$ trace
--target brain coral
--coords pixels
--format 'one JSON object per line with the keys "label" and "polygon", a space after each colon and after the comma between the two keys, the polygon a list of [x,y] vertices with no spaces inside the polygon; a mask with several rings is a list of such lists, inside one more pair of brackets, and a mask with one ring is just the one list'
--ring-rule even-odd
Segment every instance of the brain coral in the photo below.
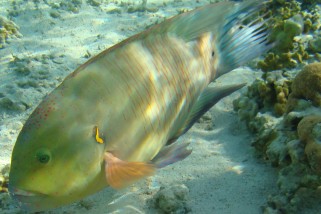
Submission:
{"label": "brain coral", "polygon": [[300,140],[306,143],[305,152],[308,158],[310,166],[314,170],[319,174],[321,174],[321,116],[319,115],[310,115],[312,116],[307,116],[303,118],[300,122],[298,126],[298,133]]}
{"label": "brain coral", "polygon": [[319,106],[321,107],[321,63],[313,63],[304,67],[301,72],[299,72],[297,76],[294,79],[292,85],[292,98],[302,99],[306,99],[311,100],[314,105]]}

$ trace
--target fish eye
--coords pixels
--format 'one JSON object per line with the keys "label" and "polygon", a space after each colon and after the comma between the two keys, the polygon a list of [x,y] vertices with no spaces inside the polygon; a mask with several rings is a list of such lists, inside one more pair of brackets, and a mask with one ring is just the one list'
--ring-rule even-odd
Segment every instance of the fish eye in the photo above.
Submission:
{"label": "fish eye", "polygon": [[46,164],[50,161],[51,157],[51,156],[50,152],[46,149],[41,149],[37,151],[36,154],[36,158],[40,163],[45,164]]}

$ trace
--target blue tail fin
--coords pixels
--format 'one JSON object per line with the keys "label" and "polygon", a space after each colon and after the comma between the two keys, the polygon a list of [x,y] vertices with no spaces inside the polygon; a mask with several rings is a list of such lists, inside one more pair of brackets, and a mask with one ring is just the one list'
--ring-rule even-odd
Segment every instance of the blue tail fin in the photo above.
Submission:
{"label": "blue tail fin", "polygon": [[248,20],[258,11],[265,6],[264,1],[260,0],[247,0],[240,2],[226,1],[214,4],[211,4],[200,8],[174,17],[162,23],[162,28],[156,27],[151,30],[157,33],[168,33],[176,36],[187,42],[195,40],[205,33],[211,32],[216,39],[215,43],[218,50],[217,54],[219,59],[218,67],[216,72],[218,76],[228,72],[240,66],[265,52],[273,46],[268,42],[267,37],[269,33],[265,26],[266,21],[263,21],[262,17],[248,24],[244,25],[244,21]]}
{"label": "blue tail fin", "polygon": [[233,14],[239,16],[235,17],[232,17],[228,23],[223,26],[223,29],[217,39],[217,43],[219,52],[219,63],[217,71],[217,75],[219,76],[228,72],[234,69],[259,56],[265,52],[272,48],[273,44],[268,40],[269,31],[266,26],[266,21],[261,21],[262,17],[246,25],[241,24],[245,18],[240,18],[240,14]]}

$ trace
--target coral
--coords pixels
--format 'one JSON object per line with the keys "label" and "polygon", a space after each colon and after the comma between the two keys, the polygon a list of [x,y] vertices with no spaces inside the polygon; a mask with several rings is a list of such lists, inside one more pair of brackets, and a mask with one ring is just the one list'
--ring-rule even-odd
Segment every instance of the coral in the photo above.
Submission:
{"label": "coral", "polygon": [[100,2],[96,0],[87,0],[87,3],[91,5],[92,6],[93,6],[97,7],[101,5],[101,2]]}
{"label": "coral", "polygon": [[190,211],[190,207],[188,205],[188,197],[189,189],[184,185],[172,185],[174,186],[165,187],[161,187],[159,191],[155,194],[154,199],[154,203],[155,207],[159,209],[164,213],[187,213]]}
{"label": "coral", "polygon": [[[21,210],[16,206],[18,206],[16,202],[15,202],[13,198],[11,198],[8,192],[8,188],[9,176],[10,165],[6,165],[1,169],[0,176],[0,209],[2,212],[0,213],[21,213]],[[10,212],[5,212],[8,211]]]}
{"label": "coral", "polygon": [[304,16],[304,28],[303,32],[305,33],[309,33],[311,31],[313,32],[319,30],[320,28],[320,20],[321,14],[320,16],[320,11],[319,7],[314,4],[306,3],[307,4],[302,4],[302,7],[306,8],[306,10],[302,10],[300,13],[303,18]]}
{"label": "coral", "polygon": [[321,63],[313,63],[304,67],[301,72],[299,72],[297,76],[294,79],[292,85],[292,91],[290,99],[304,99],[311,100],[314,105],[321,107]]}
{"label": "coral", "polygon": [[265,12],[269,12],[273,19],[277,26],[278,25],[283,21],[299,15],[303,18],[304,28],[304,32],[308,32],[305,25],[308,21],[310,27],[313,31],[317,30],[320,27],[319,20],[320,17],[319,10],[315,2],[311,4],[311,1],[304,1],[301,3],[297,1],[293,0],[286,1],[284,0],[275,0],[268,2],[268,7],[267,7]]}
{"label": "coral", "polygon": [[61,2],[53,1],[45,1],[45,3],[46,3],[54,9],[59,9],[72,12],[74,13],[78,13],[82,5],[82,0],[67,0],[63,1],[59,1]]}
{"label": "coral", "polygon": [[321,3],[321,1],[319,0],[302,0],[302,4],[305,5],[309,6],[307,5],[313,5],[319,3]]}
{"label": "coral", "polygon": [[299,18],[302,18],[299,16],[295,16],[285,21],[280,21],[276,23],[271,34],[271,38],[273,41],[277,41],[278,46],[277,44],[276,48],[278,52],[286,52],[293,49],[294,47],[293,41],[294,37],[301,34],[303,30],[303,21]]}
{"label": "coral", "polygon": [[[263,213],[277,213],[281,212],[290,213],[297,212],[300,206],[305,203],[303,198],[308,198],[320,192],[315,189],[321,185],[321,181],[320,177],[321,171],[321,113],[320,109],[321,85],[320,79],[321,63],[313,63],[303,68],[301,72],[294,77],[295,71],[289,75],[289,71],[278,71],[278,69],[292,68],[296,67],[298,63],[308,58],[308,54],[305,49],[303,42],[297,49],[297,53],[292,50],[285,53],[269,53],[266,58],[258,63],[259,67],[265,71],[261,79],[257,79],[248,89],[245,95],[234,101],[234,109],[238,111],[239,116],[241,120],[245,120],[250,131],[256,134],[252,144],[260,154],[274,166],[280,168],[278,183],[280,193],[271,197]],[[318,51],[320,41],[316,38],[310,41],[310,47],[309,51]],[[271,112],[279,116],[285,113],[284,117],[276,118],[271,115]],[[314,113],[314,116],[306,116]],[[272,73],[270,70],[277,70]],[[255,111],[250,110],[254,107]]]}
{"label": "coral", "polygon": [[127,12],[129,13],[140,12],[146,12],[144,11],[151,12],[157,12],[158,10],[158,8],[156,7],[147,7],[147,0],[142,0],[142,4],[141,4],[137,6],[133,6],[128,8]]}
{"label": "coral", "polygon": [[[313,131],[314,127],[319,123],[321,122],[321,116],[317,115],[311,115],[303,118],[298,125],[298,135],[300,140],[306,142],[312,141],[318,138],[317,133]],[[319,136],[320,138],[321,136],[321,135]]]}
{"label": "coral", "polygon": [[[262,12],[268,13],[270,17],[269,27],[271,28],[271,35],[270,40],[275,42],[275,47],[272,52],[267,55],[264,59],[258,62],[257,67],[266,72],[274,70],[290,68],[295,68],[304,61],[312,57],[319,58],[321,57],[317,52],[320,48],[320,40],[314,35],[312,40],[302,39],[301,33],[307,33],[316,32],[320,27],[320,13],[317,6],[305,3],[301,4],[295,0],[287,1],[280,0],[278,1],[269,1],[267,10]],[[305,10],[301,9],[301,6],[305,8]]]}
{"label": "coral", "polygon": [[296,164],[304,161],[304,146],[301,142],[301,141],[297,139],[293,139],[295,140],[288,141],[286,145],[287,147],[287,151],[290,158],[291,159],[291,163]]}
{"label": "coral", "polygon": [[8,187],[9,177],[9,173],[10,167],[9,165],[5,165],[1,170],[0,175],[0,193],[3,193],[8,192]]}
{"label": "coral", "polygon": [[305,153],[307,156],[310,165],[312,169],[316,171],[320,176],[321,174],[321,116],[317,115],[312,115],[310,116],[304,117],[300,122],[298,126],[298,133],[300,140],[306,144],[305,149]]}
{"label": "coral", "polygon": [[250,97],[246,96],[242,97],[240,97],[240,98],[233,101],[233,107],[235,111],[237,111],[240,118],[242,120],[248,121],[256,116],[258,112],[258,105],[255,101],[255,100],[250,99]]}
{"label": "coral", "polygon": [[287,138],[284,136],[276,132],[277,133],[276,136],[267,147],[266,149],[266,153],[267,157],[271,164],[271,165],[276,167],[279,166],[288,165],[289,159],[287,146]]}
{"label": "coral", "polygon": [[260,69],[265,72],[269,71],[278,70],[286,68],[295,68],[298,64],[303,62],[303,60],[305,60],[309,59],[309,55],[304,48],[303,45],[299,45],[299,48],[294,52],[289,52],[289,51],[282,53],[274,53],[272,52],[267,54],[265,58],[262,60],[258,61],[257,66]]}
{"label": "coral", "polygon": [[274,130],[276,123],[276,122],[273,117],[266,115],[259,114],[253,118],[249,123],[248,121],[248,127],[251,132],[255,134],[255,138],[252,143],[252,146],[256,148],[257,151],[261,151],[259,155],[264,157],[264,159],[270,159],[268,158],[276,159],[272,157],[271,156],[270,158],[268,153],[266,153],[266,152],[268,145],[278,138],[278,133]]}
{"label": "coral", "polygon": [[276,71],[272,73],[268,72],[263,75],[262,79],[258,79],[254,81],[252,85],[249,86],[245,96],[238,99],[233,102],[234,110],[237,110],[239,115],[241,119],[247,121],[252,121],[248,119],[250,119],[255,117],[258,112],[262,111],[266,111],[272,109],[275,115],[280,116],[285,113],[287,104],[288,96],[290,92],[291,76],[293,74],[286,73],[282,71]]}
{"label": "coral", "polygon": [[319,34],[314,34],[312,39],[308,41],[308,46],[307,50],[315,54],[317,54],[321,52],[321,35]]}
{"label": "coral", "polygon": [[305,117],[311,115],[320,115],[321,117],[321,113],[320,108],[313,106],[312,103],[306,100],[300,99],[295,99],[295,101],[294,103],[292,99],[288,104],[289,105],[290,104],[292,110],[288,112],[284,115],[283,120],[284,126],[291,130],[296,130],[299,122]]}
{"label": "coral", "polygon": [[276,118],[267,114],[262,114],[260,113],[249,122],[249,130],[255,134],[255,138],[252,142],[252,146],[258,151],[258,155],[269,161],[270,164],[275,167],[283,167],[293,163],[297,162],[302,159],[303,151],[304,149],[300,143],[296,139],[296,135],[295,131],[289,131],[285,136],[280,130],[284,130],[284,125],[282,122],[282,118]]}
{"label": "coral", "polygon": [[266,80],[265,82],[266,86],[270,88],[270,93],[269,95],[265,97],[265,106],[268,106],[268,103],[273,106],[274,113],[278,116],[280,116],[284,114],[286,109],[286,106],[288,98],[290,91],[290,86],[292,77],[291,74],[282,72],[275,72],[271,73],[267,73],[265,76]]}
{"label": "coral", "polygon": [[[261,79],[257,79],[248,89],[246,93],[234,102],[234,109],[238,111],[240,119],[245,121],[249,130],[256,135],[252,144],[256,149],[260,156],[279,169],[278,181],[279,193],[269,197],[268,203],[264,209],[264,213],[294,213],[299,212],[301,207],[309,206],[313,203],[320,203],[321,192],[319,188],[321,185],[321,114],[320,106],[321,88],[320,76],[321,68],[321,63],[313,63],[304,67],[301,71],[298,69],[283,71],[264,72]],[[251,111],[254,105],[256,107],[256,111]],[[281,115],[282,112],[282,117],[275,117]]]}
{"label": "coral", "polygon": [[305,206],[309,206],[311,204],[316,200],[310,200],[313,198],[317,199],[320,197],[321,193],[318,187],[321,182],[321,178],[315,175],[307,168],[305,164],[299,163],[295,163],[297,164],[292,164],[281,169],[279,173],[279,177],[277,183],[280,190],[283,194],[279,194],[274,196],[269,196],[267,206],[264,210],[264,213],[299,213],[300,209]]}
{"label": "coral", "polygon": [[278,14],[280,19],[285,20],[283,19],[288,19],[297,14],[301,9],[300,5],[297,1],[293,0],[288,1],[282,0],[279,0],[275,1],[271,1],[270,4],[270,8],[268,8],[274,12],[271,13],[276,14]]}
{"label": "coral", "polygon": [[8,41],[9,38],[14,37],[20,37],[22,36],[19,31],[19,27],[13,22],[9,20],[4,17],[0,16],[0,49],[4,47],[4,46]]}

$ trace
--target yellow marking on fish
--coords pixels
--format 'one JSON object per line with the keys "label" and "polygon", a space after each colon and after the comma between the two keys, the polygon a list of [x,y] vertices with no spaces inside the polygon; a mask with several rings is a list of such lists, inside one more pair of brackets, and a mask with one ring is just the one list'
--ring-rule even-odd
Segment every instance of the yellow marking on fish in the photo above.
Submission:
{"label": "yellow marking on fish", "polygon": [[98,126],[95,126],[96,131],[94,132],[96,132],[95,136],[96,142],[100,143],[101,144],[105,143],[104,142],[104,141],[99,135],[99,131]]}

